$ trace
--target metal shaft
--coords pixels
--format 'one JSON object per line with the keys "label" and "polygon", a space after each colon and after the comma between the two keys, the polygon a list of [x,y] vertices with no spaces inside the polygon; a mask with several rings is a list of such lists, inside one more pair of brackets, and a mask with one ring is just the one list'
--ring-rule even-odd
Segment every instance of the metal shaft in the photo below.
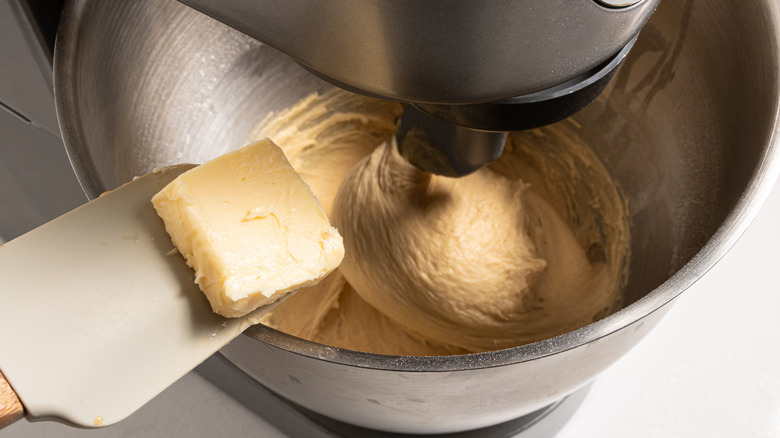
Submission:
{"label": "metal shaft", "polygon": [[467,175],[496,160],[502,153],[507,136],[507,132],[491,132],[474,130],[441,121],[418,110],[412,105],[407,105],[396,132],[396,138],[399,151],[410,163],[423,170],[436,174],[451,177],[459,177]]}

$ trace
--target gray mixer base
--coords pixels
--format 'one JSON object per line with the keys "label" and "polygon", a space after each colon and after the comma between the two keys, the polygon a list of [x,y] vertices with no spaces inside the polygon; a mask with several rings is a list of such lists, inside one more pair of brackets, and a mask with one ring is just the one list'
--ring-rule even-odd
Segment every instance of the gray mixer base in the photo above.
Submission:
{"label": "gray mixer base", "polygon": [[[311,438],[323,437],[400,438],[413,436],[366,429],[328,418],[299,406],[277,395],[245,374],[221,355],[217,354],[195,369],[199,374],[210,381],[285,434],[291,437],[300,437],[305,436]],[[554,436],[566,423],[584,400],[591,385],[589,384],[579,390],[559,401],[539,410],[515,419],[490,427],[464,432],[433,435],[424,435],[428,437],[453,438],[501,438],[508,437],[537,438],[546,438]]]}

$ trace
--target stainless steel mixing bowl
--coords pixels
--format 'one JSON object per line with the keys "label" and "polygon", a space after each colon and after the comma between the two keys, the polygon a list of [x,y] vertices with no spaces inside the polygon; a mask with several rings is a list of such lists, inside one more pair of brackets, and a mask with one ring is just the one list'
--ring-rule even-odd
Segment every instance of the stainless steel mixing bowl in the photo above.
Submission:
{"label": "stainless steel mixing bowl", "polygon": [[[632,219],[632,261],[625,308],[589,326],[542,342],[489,353],[443,357],[391,357],[346,351],[301,340],[262,326],[253,328],[222,351],[227,358],[278,394],[318,413],[361,426],[401,432],[439,432],[465,430],[499,423],[539,409],[582,387],[636,344],[664,315],[674,298],[707,272],[739,237],[764,201],[780,170],[778,144],[780,5],[777,1],[681,0],[663,2],[605,95],[575,116],[581,138],[591,145],[628,195]],[[77,174],[88,194],[93,197],[157,166],[183,162],[201,162],[241,145],[264,115],[286,107],[312,92],[331,88],[279,53],[172,0],[138,0],[131,2],[75,0],[66,5],[55,54],[55,95],[63,137]]]}

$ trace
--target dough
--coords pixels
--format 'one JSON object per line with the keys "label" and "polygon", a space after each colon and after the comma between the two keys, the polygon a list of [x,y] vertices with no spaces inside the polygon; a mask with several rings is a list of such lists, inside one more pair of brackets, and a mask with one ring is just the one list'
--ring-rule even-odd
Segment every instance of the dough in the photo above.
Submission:
{"label": "dough", "polygon": [[321,96],[311,96],[286,112],[268,118],[257,128],[256,138],[268,136],[281,146],[290,161],[317,196],[344,239],[347,254],[338,272],[314,287],[300,291],[264,318],[265,323],[285,332],[328,345],[376,353],[426,355],[487,351],[542,340],[586,325],[618,309],[627,271],[629,230],[626,204],[606,170],[578,137],[573,121],[510,136],[504,155],[494,164],[460,180],[433,176],[418,170],[399,157],[392,136],[402,105],[377,101],[336,90]]}

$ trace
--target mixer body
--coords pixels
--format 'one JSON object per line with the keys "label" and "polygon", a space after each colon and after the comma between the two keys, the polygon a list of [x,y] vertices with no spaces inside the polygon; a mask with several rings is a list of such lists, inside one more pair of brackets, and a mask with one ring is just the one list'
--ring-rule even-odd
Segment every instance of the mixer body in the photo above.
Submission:
{"label": "mixer body", "polygon": [[[502,132],[534,128],[559,121],[579,111],[603,91],[660,0],[503,0],[486,3],[469,0],[428,1],[339,0],[326,2],[255,0],[229,0],[222,2],[203,0],[179,0],[288,55],[316,75],[341,88],[369,96],[414,103],[419,111],[403,117],[397,136],[401,154],[419,168],[439,175],[458,177],[472,173],[501,156],[506,135]],[[409,132],[417,133],[412,141],[403,141]]]}
{"label": "mixer body", "polygon": [[542,91],[578,77],[595,68],[622,50],[639,32],[661,0],[624,1],[625,8],[594,0],[501,0],[486,2],[467,0],[428,1],[410,0],[335,0],[326,2],[257,0],[180,0],[186,4],[290,56],[329,82],[351,91],[382,98],[416,103],[465,104],[489,102]]}

